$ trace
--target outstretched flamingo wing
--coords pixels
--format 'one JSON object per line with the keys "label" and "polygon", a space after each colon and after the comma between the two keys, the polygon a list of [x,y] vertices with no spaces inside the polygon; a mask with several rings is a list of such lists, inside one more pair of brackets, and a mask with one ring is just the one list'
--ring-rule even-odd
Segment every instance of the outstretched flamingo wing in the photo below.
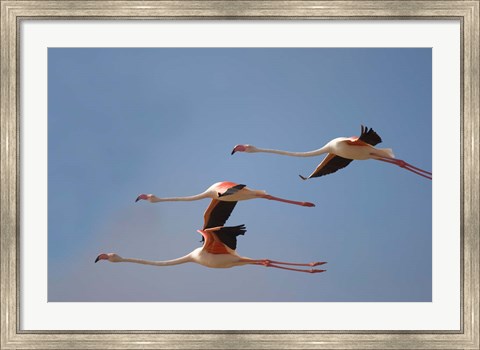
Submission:
{"label": "outstretched flamingo wing", "polygon": [[218,227],[202,230],[197,231],[201,233],[205,241],[203,249],[212,254],[230,254],[229,249],[234,250],[236,249],[237,242],[236,237],[239,235],[244,235],[246,231],[244,224],[239,226],[229,227]]}
{"label": "outstretched flamingo wing", "polygon": [[246,187],[246,185],[240,184],[238,185],[236,185],[229,188],[224,192],[222,193],[219,192],[218,195],[220,197],[231,195],[232,195],[239,191],[245,187]]}
{"label": "outstretched flamingo wing", "polygon": [[[211,228],[223,226],[230,216],[233,210],[237,203],[236,201],[231,202],[221,201],[213,199],[204,214],[204,221],[203,230]],[[204,242],[205,237],[202,233],[202,238],[201,242]]]}
{"label": "outstretched flamingo wing", "polygon": [[334,154],[329,153],[317,167],[312,174],[307,177],[299,176],[305,180],[309,178],[319,177],[333,173],[340,169],[346,167],[352,160],[341,157]]}
{"label": "outstretched flamingo wing", "polygon": [[382,142],[381,138],[372,128],[368,129],[368,127],[364,127],[362,124],[361,129],[361,135],[359,136],[359,140],[363,141],[368,144],[374,146]]}
{"label": "outstretched flamingo wing", "polygon": [[[235,206],[237,202],[235,201],[226,202],[213,199],[204,214],[204,224],[203,229],[214,227],[223,226],[228,219]],[[219,190],[223,190],[224,192],[218,194],[219,197],[231,195],[246,187],[246,185],[238,184],[228,182],[224,182],[220,184]]]}
{"label": "outstretched flamingo wing", "polygon": [[209,229],[205,230],[198,230],[198,232],[202,235],[203,249],[209,253],[214,254],[229,254],[229,252],[225,244],[223,244],[215,234]]}
{"label": "outstretched flamingo wing", "polygon": [[362,124],[361,129],[361,135],[358,137],[352,137],[349,139],[344,142],[346,142],[350,145],[357,146],[368,146],[366,145],[374,146],[382,142],[382,140],[380,136],[371,128],[365,127]]}
{"label": "outstretched flamingo wing", "polygon": [[231,202],[221,201],[214,199],[213,198],[209,206],[206,210],[204,214],[204,222],[203,229],[211,228],[214,227],[223,226],[230,216],[233,210],[237,203],[236,201]]}
{"label": "outstretched flamingo wing", "polygon": [[246,231],[245,225],[242,225],[244,224],[232,227],[223,227],[219,229],[214,233],[218,238],[221,242],[231,249],[235,250],[237,245],[237,241],[236,237],[240,235],[244,235]]}

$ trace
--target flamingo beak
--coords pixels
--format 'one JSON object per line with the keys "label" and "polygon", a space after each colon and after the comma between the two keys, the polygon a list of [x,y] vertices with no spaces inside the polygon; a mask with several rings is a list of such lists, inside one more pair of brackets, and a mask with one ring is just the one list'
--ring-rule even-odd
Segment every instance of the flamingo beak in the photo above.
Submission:
{"label": "flamingo beak", "polygon": [[141,194],[136,198],[135,202],[138,202],[140,200],[146,200],[148,199],[148,195],[142,194]]}
{"label": "flamingo beak", "polygon": [[244,147],[241,145],[236,145],[233,149],[231,153],[231,155],[232,155],[238,151],[244,151]]}
{"label": "flamingo beak", "polygon": [[231,153],[231,155],[232,155],[237,152],[246,152],[247,150],[247,146],[250,146],[248,145],[236,145],[233,149]]}
{"label": "flamingo beak", "polygon": [[100,260],[109,260],[109,258],[111,254],[102,254],[98,255],[94,262],[96,263]]}

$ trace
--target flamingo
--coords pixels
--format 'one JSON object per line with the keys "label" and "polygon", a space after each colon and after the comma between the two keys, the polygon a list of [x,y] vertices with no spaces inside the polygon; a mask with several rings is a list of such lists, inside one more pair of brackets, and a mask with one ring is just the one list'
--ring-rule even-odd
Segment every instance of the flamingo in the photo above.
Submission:
{"label": "flamingo", "polygon": [[233,202],[257,198],[262,198],[272,200],[308,207],[314,207],[315,205],[309,202],[302,202],[289,200],[272,196],[261,190],[256,190],[250,189],[244,185],[226,181],[216,183],[211,186],[205,191],[199,194],[193,196],[181,197],[160,198],[152,194],[141,194],[137,197],[135,202],[142,200],[146,200],[152,203],[170,201],[193,201],[208,198],[216,199],[222,201]]}
{"label": "flamingo", "polygon": [[299,157],[309,157],[316,156],[327,153],[327,155],[312,173],[307,177],[300,175],[301,179],[305,180],[330,174],[347,166],[353,160],[362,160],[373,159],[397,165],[416,174],[431,180],[432,178],[432,173],[414,166],[403,160],[396,159],[391,149],[377,149],[374,146],[382,142],[381,137],[371,128],[369,129],[361,125],[361,135],[358,137],[340,137],[332,140],[325,145],[320,149],[307,152],[293,152],[270,149],[263,149],[250,145],[236,145],[231,152],[232,156],[235,152],[258,153],[256,152],[273,153],[283,155]]}
{"label": "flamingo", "polygon": [[[197,230],[202,236],[204,242],[202,247],[197,248],[190,253],[182,257],[175,259],[163,261],[155,261],[132,258],[124,258],[114,253],[103,253],[97,256],[95,263],[101,260],[106,260],[113,263],[124,262],[158,266],[168,266],[189,263],[196,263],[211,268],[230,268],[235,266],[252,265],[259,265],[298,272],[317,273],[323,272],[327,270],[315,269],[313,267],[327,263],[325,262],[300,263],[284,262],[267,259],[253,259],[238,255],[236,251],[237,240],[237,236],[245,234],[246,230],[245,225],[241,225],[230,227],[223,226],[229,217],[237,202],[235,201],[221,201],[213,198],[204,215],[204,224],[202,230]],[[296,268],[287,266],[306,266],[311,268],[309,269]]]}

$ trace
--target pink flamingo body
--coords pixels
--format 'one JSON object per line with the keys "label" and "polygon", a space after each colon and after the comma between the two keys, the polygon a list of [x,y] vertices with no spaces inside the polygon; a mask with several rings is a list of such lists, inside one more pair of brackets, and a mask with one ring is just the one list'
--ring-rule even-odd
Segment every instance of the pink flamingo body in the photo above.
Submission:
{"label": "pink flamingo body", "polygon": [[[312,268],[315,266],[324,264],[327,262],[298,263],[284,262],[267,259],[253,259],[241,256],[236,252],[237,236],[245,234],[246,230],[244,225],[229,227],[224,227],[223,225],[229,217],[237,202],[227,201],[221,201],[213,199],[204,214],[204,225],[203,229],[198,231],[202,236],[204,241],[203,246],[182,257],[176,259],[161,261],[155,261],[131,258],[124,258],[114,253],[103,254],[98,255],[95,261],[106,260],[110,262],[125,262],[157,266],[169,266],[187,263],[196,263],[211,268],[230,268],[235,266],[252,265],[259,265],[298,272],[317,273],[326,271]],[[295,268],[287,266],[303,266],[310,267],[310,269]],[[220,226],[211,226],[220,224]]]}
{"label": "pink flamingo body", "polygon": [[220,201],[235,202],[245,200],[260,198],[278,201],[286,203],[308,207],[314,207],[315,205],[309,202],[302,202],[289,200],[269,195],[266,191],[251,189],[243,185],[225,181],[216,183],[211,186],[205,191],[199,194],[193,196],[160,198],[152,194],[140,194],[136,199],[136,201],[142,200],[146,200],[152,203],[170,201],[191,201],[200,200],[206,198],[216,199]]}
{"label": "pink flamingo body", "polygon": [[347,166],[352,160],[362,160],[373,159],[396,165],[416,174],[431,180],[432,178],[432,173],[414,166],[400,159],[396,159],[391,149],[387,148],[383,149],[375,148],[375,145],[382,142],[380,137],[373,129],[369,129],[361,125],[361,135],[358,137],[340,137],[332,140],[321,148],[316,150],[305,152],[293,152],[271,149],[264,149],[249,145],[236,145],[231,153],[232,155],[237,152],[256,153],[272,153],[282,155],[298,157],[309,157],[318,156],[327,153],[327,155],[312,173],[308,177],[300,176],[303,180],[326,175],[333,173]]}

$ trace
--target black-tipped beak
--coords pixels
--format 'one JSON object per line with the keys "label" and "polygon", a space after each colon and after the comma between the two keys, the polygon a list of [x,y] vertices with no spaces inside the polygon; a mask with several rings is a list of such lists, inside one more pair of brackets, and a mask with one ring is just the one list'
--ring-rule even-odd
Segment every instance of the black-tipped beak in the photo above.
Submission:
{"label": "black-tipped beak", "polygon": [[100,256],[97,256],[97,257],[94,262],[97,263],[100,259],[99,260]]}
{"label": "black-tipped beak", "polygon": [[140,200],[140,196],[138,196],[135,201],[136,202],[138,202]]}
{"label": "black-tipped beak", "polygon": [[232,156],[235,152],[236,152],[234,148],[231,153]]}

